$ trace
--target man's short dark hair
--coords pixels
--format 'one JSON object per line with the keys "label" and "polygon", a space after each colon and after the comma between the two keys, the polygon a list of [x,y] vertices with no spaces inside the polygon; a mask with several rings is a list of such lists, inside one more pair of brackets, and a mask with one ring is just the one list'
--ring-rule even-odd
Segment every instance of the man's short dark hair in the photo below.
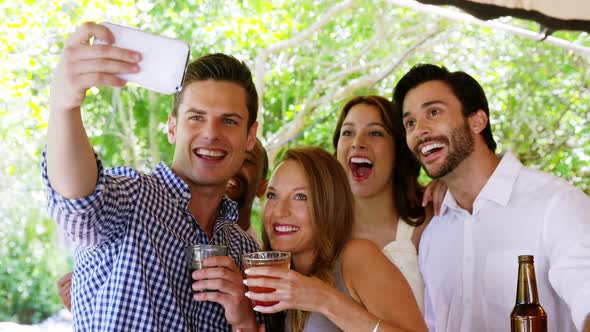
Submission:
{"label": "man's short dark hair", "polygon": [[[183,88],[196,81],[214,80],[217,81],[227,81],[235,83],[244,88],[246,93],[246,100],[248,112],[248,129],[257,120],[258,100],[258,95],[252,77],[251,71],[245,63],[232,56],[220,53],[216,53],[203,56],[195,60],[188,65],[184,79]],[[178,116],[178,109],[183,97],[184,89],[174,96],[173,115]]]}
{"label": "man's short dark hair", "polygon": [[393,99],[397,112],[403,112],[403,102],[408,92],[421,84],[431,81],[441,81],[447,85],[461,103],[463,115],[467,117],[471,114],[479,110],[483,110],[488,117],[488,122],[481,134],[490,150],[494,152],[496,148],[496,143],[492,135],[489,117],[489,109],[487,99],[482,87],[473,77],[462,71],[450,72],[446,67],[429,64],[418,64],[402,77],[395,87],[393,93]]}
{"label": "man's short dark hair", "polygon": [[256,139],[256,144],[258,144],[259,145],[262,152],[262,177],[263,179],[267,179],[267,175],[269,167],[269,161],[267,152],[262,143],[257,137]]}

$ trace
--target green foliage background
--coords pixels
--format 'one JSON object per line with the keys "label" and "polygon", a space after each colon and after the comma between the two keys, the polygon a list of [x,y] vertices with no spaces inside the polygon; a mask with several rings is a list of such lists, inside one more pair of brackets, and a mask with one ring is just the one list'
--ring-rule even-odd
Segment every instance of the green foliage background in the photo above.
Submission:
{"label": "green foliage background", "polygon": [[[55,287],[56,278],[71,268],[69,248],[45,213],[45,195],[41,181],[39,164],[44,143],[48,114],[47,104],[50,80],[65,38],[80,23],[87,20],[108,21],[129,25],[190,42],[193,58],[211,52],[230,53],[247,62],[255,72],[261,73],[262,106],[260,115],[263,125],[259,133],[274,157],[285,147],[297,145],[320,145],[331,150],[331,136],[338,108],[353,95],[375,93],[390,97],[394,84],[414,63],[431,62],[473,74],[483,85],[489,97],[494,134],[502,150],[513,150],[526,165],[556,174],[590,194],[590,129],[589,56],[500,31],[417,12],[380,0],[354,1],[200,1],[196,0],[172,1],[0,1],[0,152],[0,257],[0,321],[38,322],[60,308]],[[106,166],[125,164],[146,171],[160,161],[172,161],[172,149],[165,137],[165,125],[172,97],[158,95],[137,87],[123,89],[90,89],[84,108],[84,119],[93,144]],[[589,48],[590,36],[584,33],[559,32],[554,35]],[[531,30],[538,29],[534,23],[502,18],[505,23]]]}

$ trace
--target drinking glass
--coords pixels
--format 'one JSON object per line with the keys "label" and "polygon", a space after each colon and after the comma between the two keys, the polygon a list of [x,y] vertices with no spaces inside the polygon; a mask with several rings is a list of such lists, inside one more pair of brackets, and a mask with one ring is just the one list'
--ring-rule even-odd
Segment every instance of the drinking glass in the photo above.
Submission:
{"label": "drinking glass", "polygon": [[[264,266],[270,266],[288,269],[290,268],[291,256],[291,252],[267,251],[260,252],[256,252],[242,255],[242,258],[244,269],[247,269],[251,267]],[[275,291],[275,288],[248,286],[249,291],[260,293],[270,293]],[[277,301],[256,301],[255,299],[254,304],[264,306],[271,306],[277,304]],[[261,278],[278,279],[273,277],[261,275],[247,275],[247,278]]]}
{"label": "drinking glass", "polygon": [[[192,285],[195,281],[192,277],[192,273],[196,270],[203,269],[203,260],[210,257],[217,256],[228,256],[228,247],[224,245],[188,245],[185,250],[185,255],[188,266],[189,274],[189,283]],[[197,292],[210,292],[215,290],[203,289],[205,290],[194,291]]]}

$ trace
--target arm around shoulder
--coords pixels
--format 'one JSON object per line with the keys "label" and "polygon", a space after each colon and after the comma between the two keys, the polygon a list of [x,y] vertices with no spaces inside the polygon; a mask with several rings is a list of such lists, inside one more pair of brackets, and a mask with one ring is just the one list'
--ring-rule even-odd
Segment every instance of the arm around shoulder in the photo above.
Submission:
{"label": "arm around shoulder", "polygon": [[420,225],[414,228],[414,232],[413,232],[411,240],[417,250],[419,249],[420,243],[421,238],[424,231],[434,216],[433,211],[433,210],[430,206],[430,205],[425,208],[425,215],[424,222]]}
{"label": "arm around shoulder", "polygon": [[351,240],[342,253],[342,272],[346,286],[353,297],[364,306],[364,310],[368,315],[373,316],[380,321],[379,331],[426,331],[426,326],[410,287],[403,275],[396,266],[392,264],[389,260],[373,242],[366,240]]}

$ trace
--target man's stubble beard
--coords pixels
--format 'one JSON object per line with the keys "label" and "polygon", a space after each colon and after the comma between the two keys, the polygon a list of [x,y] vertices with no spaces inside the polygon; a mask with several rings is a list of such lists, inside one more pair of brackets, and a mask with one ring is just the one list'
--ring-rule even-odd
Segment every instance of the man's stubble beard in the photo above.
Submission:
{"label": "man's stubble beard", "polygon": [[447,175],[453,171],[459,164],[473,153],[474,149],[474,138],[473,138],[467,121],[465,121],[463,126],[454,129],[451,133],[450,141],[447,137],[434,138],[433,141],[440,141],[441,139],[447,142],[449,149],[448,155],[438,170],[434,172],[429,171],[425,164],[423,164],[419,157],[420,155],[416,147],[413,149],[414,155],[417,158],[429,177],[433,179],[438,179]]}

